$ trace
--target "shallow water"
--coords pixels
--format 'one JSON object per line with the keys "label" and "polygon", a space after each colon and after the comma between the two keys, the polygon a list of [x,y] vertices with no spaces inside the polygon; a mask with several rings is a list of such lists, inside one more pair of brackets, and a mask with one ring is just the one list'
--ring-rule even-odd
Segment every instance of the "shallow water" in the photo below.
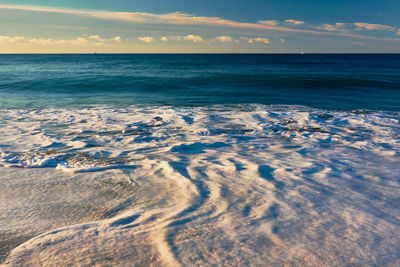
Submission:
{"label": "shallow water", "polygon": [[21,109],[2,109],[0,115],[0,162],[1,168],[0,232],[4,237],[1,252],[8,265],[66,265],[71,264],[94,265],[197,265],[354,266],[399,266],[400,239],[397,234],[400,228],[399,192],[400,154],[400,113],[396,111],[346,110],[330,110],[296,106],[250,104],[246,105],[217,105],[198,107],[135,105],[123,107],[102,106],[67,108]]}

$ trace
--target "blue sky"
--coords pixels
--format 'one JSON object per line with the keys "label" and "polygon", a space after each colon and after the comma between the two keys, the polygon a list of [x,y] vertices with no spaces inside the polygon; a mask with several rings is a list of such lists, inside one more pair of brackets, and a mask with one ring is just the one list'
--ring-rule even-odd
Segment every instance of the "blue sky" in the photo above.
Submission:
{"label": "blue sky", "polygon": [[297,1],[273,0],[222,1],[218,0],[188,1],[179,0],[165,1],[158,0],[136,1],[115,0],[111,1],[97,0],[39,1],[12,0],[14,1],[0,1],[0,53],[63,52],[117,52],[138,53],[155,52],[159,53],[180,52],[259,52],[263,53],[288,52],[400,52],[400,2],[396,0],[371,1],[349,0],[324,1],[320,0]]}

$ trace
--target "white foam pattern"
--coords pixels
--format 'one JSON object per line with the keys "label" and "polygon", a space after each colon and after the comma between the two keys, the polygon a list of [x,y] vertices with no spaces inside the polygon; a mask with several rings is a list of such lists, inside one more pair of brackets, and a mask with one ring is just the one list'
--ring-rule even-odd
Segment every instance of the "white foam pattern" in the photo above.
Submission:
{"label": "white foam pattern", "polygon": [[0,165],[4,167],[55,167],[61,170],[92,171],[136,165],[143,158],[172,157],[176,155],[188,157],[192,154],[207,153],[211,151],[234,153],[251,158],[256,154],[259,161],[264,159],[259,155],[267,150],[286,152],[317,154],[346,149],[353,153],[357,151],[381,157],[398,155],[400,148],[398,137],[400,132],[399,113],[391,112],[337,112],[298,107],[250,105],[251,106],[219,106],[199,108],[147,107],[133,107],[117,109],[104,107],[98,107],[79,109],[11,110],[1,110],[0,119]]}
{"label": "white foam pattern", "polygon": [[[396,266],[400,262],[399,251],[400,212],[398,208],[400,188],[400,113],[375,111],[331,111],[292,106],[240,105],[185,108],[133,106],[126,108],[95,107],[78,109],[2,110],[0,114],[0,164],[4,167],[43,168],[39,170],[70,176],[75,172],[93,172],[89,175],[110,175],[112,179],[128,179],[135,189],[130,200],[125,202],[107,219],[72,225],[41,234],[14,249],[5,262],[11,266],[43,264],[52,265],[97,265],[212,266],[217,265],[252,266]],[[15,214],[13,207],[3,206],[4,212]],[[28,209],[20,218],[25,218],[34,212]],[[109,176],[91,180],[95,185]],[[85,173],[75,177],[92,177]],[[59,180],[55,174],[49,181]],[[81,194],[75,188],[72,195]]]}

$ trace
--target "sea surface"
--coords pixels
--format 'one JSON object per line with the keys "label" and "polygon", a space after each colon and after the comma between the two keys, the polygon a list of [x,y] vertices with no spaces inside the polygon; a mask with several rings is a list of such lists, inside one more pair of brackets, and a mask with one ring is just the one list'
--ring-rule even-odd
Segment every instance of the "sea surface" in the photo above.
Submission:
{"label": "sea surface", "polygon": [[0,265],[11,266],[110,266],[215,266],[400,266],[400,79],[400,54],[88,54],[84,55],[0,55]]}

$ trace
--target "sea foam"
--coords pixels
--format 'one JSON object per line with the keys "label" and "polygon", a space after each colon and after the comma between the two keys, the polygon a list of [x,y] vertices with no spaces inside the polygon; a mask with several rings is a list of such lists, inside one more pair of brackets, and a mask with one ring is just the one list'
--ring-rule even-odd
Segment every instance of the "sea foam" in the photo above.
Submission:
{"label": "sea foam", "polygon": [[2,110],[0,117],[1,129],[0,164],[5,167],[42,168],[54,174],[52,180],[57,180],[57,172],[62,171],[69,175],[80,172],[122,178],[135,186],[131,199],[114,212],[112,216],[91,222],[65,226],[42,234],[22,244],[12,251],[6,262],[11,265],[32,264],[38,259],[49,264],[111,264],[122,266],[129,264],[180,265],[208,265],[217,264],[250,265],[325,265],[338,266],[350,263],[357,265],[396,265],[399,261],[397,252],[400,247],[399,238],[394,238],[400,229],[398,203],[400,163],[400,113],[379,111],[331,111],[295,106],[229,105],[188,108],[161,106],[133,106],[125,108],[100,107],[72,109],[15,110]]}
{"label": "sea foam", "polygon": [[2,126],[2,139],[0,145],[0,165],[6,167],[52,167],[62,170],[100,170],[134,165],[143,158],[172,157],[176,155],[186,155],[204,153],[208,151],[224,151],[250,157],[254,154],[262,153],[267,147],[288,147],[292,152],[316,153],[329,153],[333,148],[348,147],[380,156],[396,156],[399,151],[399,142],[396,138],[399,131],[399,114],[395,112],[338,112],[298,107],[252,105],[250,106],[217,106],[205,108],[135,107],[116,109],[103,107],[76,109],[12,110],[3,110],[0,118]]}

